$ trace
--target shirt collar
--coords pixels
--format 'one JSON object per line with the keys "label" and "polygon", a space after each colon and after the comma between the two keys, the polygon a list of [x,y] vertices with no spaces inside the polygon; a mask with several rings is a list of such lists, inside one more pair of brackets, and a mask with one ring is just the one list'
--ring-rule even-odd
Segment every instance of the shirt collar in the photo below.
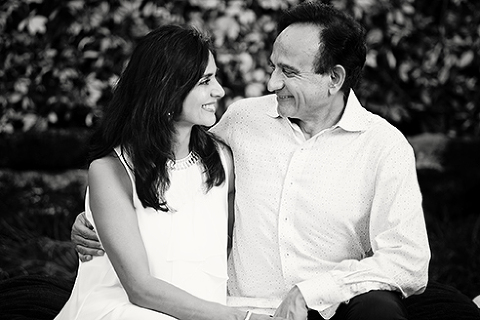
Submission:
{"label": "shirt collar", "polygon": [[[367,129],[369,121],[369,113],[361,104],[355,94],[353,90],[350,90],[349,96],[347,100],[346,106],[342,115],[339,121],[332,127],[339,127],[344,130],[353,132],[360,131],[364,131]],[[272,93],[271,97],[275,102],[270,104],[270,106],[266,112],[270,117],[275,118],[281,117],[278,112],[277,106],[276,95]]]}
{"label": "shirt collar", "polygon": [[266,112],[266,114],[273,118],[277,118],[280,117],[277,107],[278,103],[276,99],[276,95],[275,94],[271,94],[270,96],[269,94],[269,98],[273,100],[273,103],[271,103],[267,106],[269,106]]}
{"label": "shirt collar", "polygon": [[349,96],[343,114],[338,123],[333,127],[339,127],[347,131],[355,132],[356,131],[363,131],[367,130],[370,120],[369,113],[361,104],[355,94],[353,90],[350,90]]}

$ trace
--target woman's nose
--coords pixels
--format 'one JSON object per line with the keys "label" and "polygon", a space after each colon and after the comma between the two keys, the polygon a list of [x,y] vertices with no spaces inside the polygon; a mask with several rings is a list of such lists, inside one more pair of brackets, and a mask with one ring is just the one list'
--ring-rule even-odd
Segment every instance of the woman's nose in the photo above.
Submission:
{"label": "woman's nose", "polygon": [[215,86],[212,90],[212,96],[217,98],[221,98],[225,95],[225,91],[220,83],[216,80]]}

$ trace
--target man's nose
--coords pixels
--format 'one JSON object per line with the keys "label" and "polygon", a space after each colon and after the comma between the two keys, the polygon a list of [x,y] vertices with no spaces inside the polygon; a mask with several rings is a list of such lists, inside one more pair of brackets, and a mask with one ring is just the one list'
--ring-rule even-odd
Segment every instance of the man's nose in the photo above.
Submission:
{"label": "man's nose", "polygon": [[282,76],[275,70],[271,73],[271,74],[267,84],[267,87],[268,91],[273,92],[280,90],[284,87],[284,80]]}

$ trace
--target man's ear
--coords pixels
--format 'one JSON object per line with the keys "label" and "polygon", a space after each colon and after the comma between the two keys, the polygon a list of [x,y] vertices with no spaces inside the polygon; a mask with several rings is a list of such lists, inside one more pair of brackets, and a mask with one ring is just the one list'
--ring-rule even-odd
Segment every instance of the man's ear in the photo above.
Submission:
{"label": "man's ear", "polygon": [[332,69],[330,73],[329,94],[332,95],[337,93],[341,88],[345,80],[346,72],[343,66],[339,65],[335,65]]}

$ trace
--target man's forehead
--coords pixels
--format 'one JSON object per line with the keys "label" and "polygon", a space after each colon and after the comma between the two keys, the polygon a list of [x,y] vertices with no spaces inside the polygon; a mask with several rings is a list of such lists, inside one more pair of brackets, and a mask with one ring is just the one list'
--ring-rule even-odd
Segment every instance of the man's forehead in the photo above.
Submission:
{"label": "man's forehead", "polygon": [[279,34],[274,43],[271,59],[275,62],[276,58],[281,60],[286,59],[291,61],[291,63],[296,62],[299,64],[311,66],[318,51],[319,43],[319,30],[316,26],[308,24],[295,24],[288,27]]}
{"label": "man's forehead", "polygon": [[277,37],[274,43],[280,43],[284,45],[296,45],[301,47],[305,47],[311,45],[317,48],[320,41],[320,37],[319,35],[320,31],[320,27],[313,24],[307,23],[295,23],[285,28]]}

